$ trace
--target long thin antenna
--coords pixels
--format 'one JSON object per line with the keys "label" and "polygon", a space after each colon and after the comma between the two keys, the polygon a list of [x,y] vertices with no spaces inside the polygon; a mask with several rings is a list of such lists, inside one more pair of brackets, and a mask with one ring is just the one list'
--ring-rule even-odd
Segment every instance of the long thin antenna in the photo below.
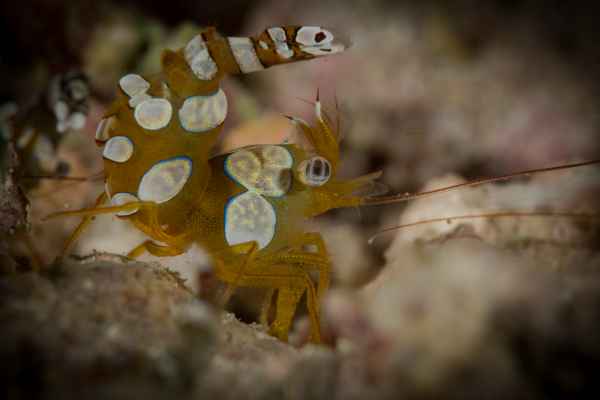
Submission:
{"label": "long thin antenna", "polygon": [[102,179],[104,176],[104,171],[99,172],[86,177],[63,176],[55,175],[24,175],[20,177],[21,179],[38,180],[47,180],[70,181],[75,181],[79,182],[90,181],[94,181]]}
{"label": "long thin antenna", "polygon": [[409,193],[378,197],[367,197],[363,199],[362,205],[381,205],[407,201],[446,192],[456,189],[466,187],[473,187],[489,183],[508,180],[515,177],[566,169],[591,165],[600,164],[600,159],[551,167],[527,170],[500,176],[488,178],[483,178],[432,190],[418,193]]}
{"label": "long thin antenna", "polygon": [[93,180],[89,178],[91,177],[80,177],[58,176],[54,176],[34,175],[26,175],[21,177],[23,178],[21,179],[38,180],[47,180],[70,181],[76,181],[80,182]]}
{"label": "long thin antenna", "polygon": [[379,237],[387,233],[397,230],[427,224],[438,222],[445,222],[449,223],[455,220],[492,218],[517,217],[546,217],[591,219],[600,218],[600,213],[587,213],[565,212],[523,212],[499,211],[497,212],[478,214],[453,216],[449,217],[443,217],[424,220],[399,225],[382,229],[369,238],[368,242],[370,245]]}

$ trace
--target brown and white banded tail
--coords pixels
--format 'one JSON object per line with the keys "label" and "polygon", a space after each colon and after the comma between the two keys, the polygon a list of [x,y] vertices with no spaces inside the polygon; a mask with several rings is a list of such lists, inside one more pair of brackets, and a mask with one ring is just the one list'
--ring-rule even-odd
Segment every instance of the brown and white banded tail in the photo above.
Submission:
{"label": "brown and white banded tail", "polygon": [[331,31],[317,26],[284,26],[268,28],[256,37],[224,37],[218,34],[214,28],[208,28],[191,39],[183,49],[181,53],[186,63],[198,80],[205,82],[219,80],[224,73],[229,74],[248,73],[262,70],[274,65],[306,60],[342,52],[348,47],[348,43],[335,37]]}

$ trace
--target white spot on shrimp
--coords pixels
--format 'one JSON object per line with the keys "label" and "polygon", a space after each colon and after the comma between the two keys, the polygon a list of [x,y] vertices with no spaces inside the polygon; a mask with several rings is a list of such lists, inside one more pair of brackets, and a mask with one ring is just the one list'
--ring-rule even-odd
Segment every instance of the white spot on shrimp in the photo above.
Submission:
{"label": "white spot on shrimp", "polygon": [[226,205],[225,212],[225,237],[228,244],[233,245],[254,241],[258,243],[259,249],[266,247],[271,241],[274,235],[277,217],[274,208],[268,201],[258,194],[254,192],[249,191],[235,197]]}
{"label": "white spot on shrimp", "polygon": [[247,188],[252,188],[259,177],[262,168],[261,161],[255,153],[249,150],[243,149],[234,152],[226,158],[224,166],[226,171],[230,177],[243,186]]}
{"label": "white spot on shrimp", "polygon": [[265,164],[275,167],[283,169],[287,169],[292,167],[293,163],[293,159],[289,151],[285,148],[281,146],[271,145],[267,145],[263,146],[260,146],[260,152]]}
{"label": "white spot on shrimp", "polygon": [[220,88],[215,94],[208,96],[196,96],[187,98],[178,112],[181,125],[184,129],[190,132],[206,132],[211,130],[223,123],[227,115],[228,108],[227,97]]}
{"label": "white spot on shrimp", "polygon": [[294,53],[289,47],[287,43],[287,37],[286,33],[284,29],[280,27],[275,27],[267,29],[267,31],[274,43],[276,51],[281,57],[287,59],[292,57]]}
{"label": "white spot on shrimp", "polygon": [[146,93],[152,85],[139,75],[135,74],[128,74],[121,78],[119,82],[119,85],[125,94],[131,98],[128,103],[130,107],[134,108],[141,103],[152,98]]}
{"label": "white spot on shrimp", "polygon": [[103,157],[107,159],[115,162],[122,163],[128,161],[132,155],[134,147],[132,141],[128,137],[124,136],[114,136],[107,141],[104,148],[103,153]]}
{"label": "white spot on shrimp", "polygon": [[57,101],[54,106],[54,113],[57,120],[56,129],[59,133],[63,133],[70,129],[74,129],[76,130],[81,129],[85,125],[86,117],[82,112],[78,111],[71,113],[69,106],[66,102],[62,101]]}
{"label": "white spot on shrimp", "polygon": [[177,195],[182,189],[191,175],[192,171],[192,161],[186,157],[178,157],[161,161],[157,163],[148,170],[141,179],[138,191],[139,198],[144,201],[152,201],[158,203],[163,203],[168,201]]}
{"label": "white spot on shrimp", "polygon": [[144,92],[131,97],[128,103],[130,107],[134,108],[136,107],[143,102],[152,98],[151,96]]}
{"label": "white spot on shrimp", "polygon": [[134,97],[139,94],[144,93],[150,88],[150,83],[143,78],[139,75],[135,74],[129,74],[122,77],[119,81],[119,85],[122,90],[130,97]]}
{"label": "white spot on shrimp", "polygon": [[[115,194],[111,199],[111,206],[121,206],[130,203],[134,202],[138,202],[140,200],[136,196],[130,193],[125,192],[121,192]],[[120,211],[115,214],[121,216],[125,216],[133,214],[139,210],[136,208],[129,211]]]}
{"label": "white spot on shrimp", "polygon": [[242,73],[248,73],[258,71],[264,69],[264,67],[261,63],[257,55],[252,42],[250,38],[242,37],[228,37],[229,44],[234,57]]}
{"label": "white spot on shrimp", "polygon": [[143,128],[149,130],[158,130],[167,126],[171,120],[172,114],[172,107],[170,102],[165,99],[159,98],[153,98],[144,101],[137,105],[134,112],[134,116],[138,124]]}
{"label": "white spot on shrimp", "polygon": [[70,127],[77,130],[81,129],[85,126],[86,118],[87,120],[86,115],[80,112],[76,112],[71,115],[71,116],[68,121],[68,123]]}
{"label": "white spot on shrimp", "polygon": [[95,139],[100,142],[104,142],[108,140],[110,136],[110,129],[115,120],[115,116],[112,116],[107,118],[103,118],[99,123],[95,135]]}
{"label": "white spot on shrimp", "polygon": [[288,150],[281,146],[269,145],[264,145],[240,150],[233,153],[226,158],[225,163],[225,170],[232,179],[249,190],[265,196],[270,196],[277,197],[287,193],[291,185],[291,168],[293,164],[293,159]]}
{"label": "white spot on shrimp", "polygon": [[209,80],[213,79],[219,69],[210,54],[206,45],[201,35],[196,35],[186,46],[184,50],[184,56],[190,68],[196,77],[202,80]]}
{"label": "white spot on shrimp", "polygon": [[268,48],[268,44],[265,42],[261,40],[259,42],[260,47],[265,50],[269,49]]}
{"label": "white spot on shrimp", "polygon": [[286,42],[287,38],[286,33],[284,29],[280,27],[273,27],[268,29],[267,30],[269,35],[274,42]]}
{"label": "white spot on shrimp", "polygon": [[65,121],[67,118],[69,114],[69,108],[66,102],[62,101],[58,101],[54,106],[54,113],[58,121]]}

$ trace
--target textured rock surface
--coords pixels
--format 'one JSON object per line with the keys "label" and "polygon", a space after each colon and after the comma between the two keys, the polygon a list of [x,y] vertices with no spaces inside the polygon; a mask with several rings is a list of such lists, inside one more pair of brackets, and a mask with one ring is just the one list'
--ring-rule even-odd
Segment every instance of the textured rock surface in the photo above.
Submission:
{"label": "textured rock surface", "polygon": [[310,345],[297,349],[268,336],[262,327],[240,323],[230,314],[219,314],[206,303],[196,300],[177,275],[159,265],[128,261],[116,256],[97,254],[78,261],[64,261],[41,274],[29,273],[5,275],[0,278],[0,321],[4,338],[0,344],[2,398],[132,398],[170,398],[174,396],[264,399],[273,398],[395,398],[479,398],[483,395],[494,398],[544,398],[547,394],[576,395],[593,389],[600,351],[596,335],[600,319],[600,254],[590,251],[582,262],[554,272],[536,265],[535,258],[485,243],[480,238],[464,237],[405,244],[401,257],[392,258],[378,276],[360,291],[334,290],[325,302],[324,324],[328,336],[337,343],[334,349]]}
{"label": "textured rock surface", "polygon": [[3,398],[25,398],[29,396],[43,398],[98,398],[114,396],[122,398],[143,394],[156,395],[189,391],[191,380],[196,372],[205,368],[215,339],[215,321],[207,307],[195,301],[176,276],[160,267],[135,263],[125,263],[114,257],[93,257],[82,262],[59,263],[42,275],[31,273],[3,277],[0,284],[1,309],[0,316],[3,334],[0,352],[3,361],[2,384]]}

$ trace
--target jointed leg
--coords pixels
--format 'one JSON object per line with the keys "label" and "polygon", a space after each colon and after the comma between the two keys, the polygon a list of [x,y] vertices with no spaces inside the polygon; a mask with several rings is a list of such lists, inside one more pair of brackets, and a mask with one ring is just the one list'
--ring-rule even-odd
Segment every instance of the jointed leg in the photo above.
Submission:
{"label": "jointed leg", "polygon": [[319,282],[316,293],[318,303],[327,291],[329,284],[330,263],[328,259],[317,253],[299,252],[288,252],[277,255],[273,262],[289,264],[294,266],[308,276],[307,271],[316,270],[319,272]]}
{"label": "jointed leg", "polygon": [[276,317],[270,328],[270,333],[283,341],[287,341],[289,331],[291,327],[292,321],[296,311],[297,305],[306,289],[303,287],[294,287],[292,286],[288,288],[280,288],[278,292],[276,312]]}
{"label": "jointed leg", "polygon": [[318,269],[319,275],[319,279],[317,295],[318,301],[322,301],[323,297],[327,291],[330,283],[331,263],[321,234],[314,232],[304,234],[305,241],[306,239],[305,245],[315,245],[317,249],[316,253],[313,253],[320,259],[313,264],[301,264],[308,268],[315,267]]}
{"label": "jointed leg", "polygon": [[132,220],[141,231],[156,239],[169,244],[167,247],[156,245],[150,241],[145,242],[133,249],[129,254],[132,258],[137,257],[147,250],[154,255],[165,257],[178,255],[183,253],[188,243],[188,235],[173,236],[167,233],[162,229],[158,220],[158,207],[156,203],[152,202],[133,202],[118,206],[102,207],[97,207],[106,200],[106,195],[103,193],[98,199],[95,207],[87,209],[59,212],[49,215],[46,219],[69,216],[83,216],[84,220],[82,221],[68,240],[64,248],[68,248],[81,233],[86,228],[96,215],[107,214],[115,214],[122,211],[145,211],[149,214],[145,224],[134,220]]}
{"label": "jointed leg", "polygon": [[147,251],[151,254],[158,257],[171,257],[183,254],[185,250],[172,246],[164,246],[155,244],[152,240],[146,240],[141,244],[137,246],[127,254],[127,257],[133,259],[137,258]]}
{"label": "jointed leg", "polygon": [[307,281],[311,284],[307,284],[306,293],[307,291],[307,306],[311,323],[311,334],[310,338],[312,342],[317,343],[321,343],[320,326],[320,305],[316,290],[309,275],[306,271],[302,270],[302,271]]}
{"label": "jointed leg", "polygon": [[140,208],[145,208],[155,206],[155,203],[147,202],[132,202],[120,206],[98,207],[77,210],[56,212],[47,216],[42,220],[54,219],[54,218],[74,216],[91,217],[98,215],[107,214],[115,214],[122,211],[134,211]]}
{"label": "jointed leg", "polygon": [[[330,263],[326,255],[324,244],[318,234],[312,235],[308,233],[308,239],[312,241],[305,244],[313,244],[317,246],[317,253],[299,252],[283,252],[270,257],[270,262],[274,264],[284,264],[296,270],[299,274],[303,276],[306,283],[307,297],[307,306],[311,320],[311,340],[315,342],[320,342],[320,303],[329,286]],[[266,321],[270,305],[270,301],[272,294],[268,294],[261,311],[261,322]],[[319,283],[318,290],[315,290],[314,285],[308,271],[317,269],[319,273]],[[280,325],[287,326],[281,320],[287,318],[287,314],[279,314],[279,308],[280,306],[278,301],[276,318],[274,325],[278,329],[282,329],[275,324],[279,321]],[[292,298],[294,297],[280,289],[279,296],[288,296]],[[280,332],[276,331],[275,334],[281,336]]]}
{"label": "jointed leg", "polygon": [[[61,257],[66,256],[71,247],[75,242],[81,235],[86,228],[90,225],[94,218],[91,214],[87,216],[85,216],[75,229],[70,235],[64,245],[61,253]],[[96,200],[95,205],[96,208],[105,202],[107,198],[106,192],[102,192]]]}
{"label": "jointed leg", "polygon": [[263,300],[263,302],[261,306],[261,311],[259,319],[260,324],[264,325],[268,325],[269,315],[270,308],[272,303],[273,297],[275,293],[275,289],[273,288],[269,288],[271,289],[268,289]]}
{"label": "jointed leg", "polygon": [[303,293],[307,290],[307,301],[309,313],[313,322],[313,337],[317,342],[320,337],[319,330],[316,299],[316,291],[312,282],[304,270],[295,265],[275,263],[270,257],[261,259],[253,259],[245,266],[243,272],[240,263],[234,263],[227,265],[221,262],[216,264],[216,273],[219,279],[228,283],[237,282],[238,286],[262,287],[279,290],[278,297],[276,317],[271,329],[272,333],[282,340],[287,340],[287,335],[298,303]]}
{"label": "jointed leg", "polygon": [[[318,255],[309,253],[286,253],[277,256],[277,263],[284,263],[294,268],[305,278],[307,294],[307,306],[312,327],[311,332],[311,340],[315,342],[320,342],[320,302],[328,286],[328,277],[329,265],[327,261],[322,259]],[[314,269],[315,267],[319,269],[320,277],[319,289],[315,290],[314,284],[306,269]]]}
{"label": "jointed leg", "polygon": [[[282,253],[275,256],[271,262],[286,263],[302,269],[309,280],[310,278],[305,271],[317,269],[319,273],[319,281],[318,288],[314,297],[315,311],[310,313],[312,319],[312,315],[318,317],[320,303],[329,286],[330,266],[331,265],[327,254],[324,241],[319,233],[306,233],[304,237],[305,242],[301,246],[301,250],[307,250],[303,247],[310,245],[316,246],[316,252],[302,252]],[[276,289],[270,289],[265,295],[262,306],[259,320],[261,324],[267,325],[270,308],[272,304],[272,299]],[[318,321],[315,322],[313,317],[312,324],[318,324]]]}
{"label": "jointed leg", "polygon": [[238,272],[237,277],[233,281],[228,283],[225,291],[221,297],[219,303],[223,309],[225,308],[239,284],[240,281],[247,267],[252,261],[258,250],[258,243],[254,241],[249,243],[243,243],[235,246],[242,247],[248,245],[250,246],[245,256],[244,261]]}

